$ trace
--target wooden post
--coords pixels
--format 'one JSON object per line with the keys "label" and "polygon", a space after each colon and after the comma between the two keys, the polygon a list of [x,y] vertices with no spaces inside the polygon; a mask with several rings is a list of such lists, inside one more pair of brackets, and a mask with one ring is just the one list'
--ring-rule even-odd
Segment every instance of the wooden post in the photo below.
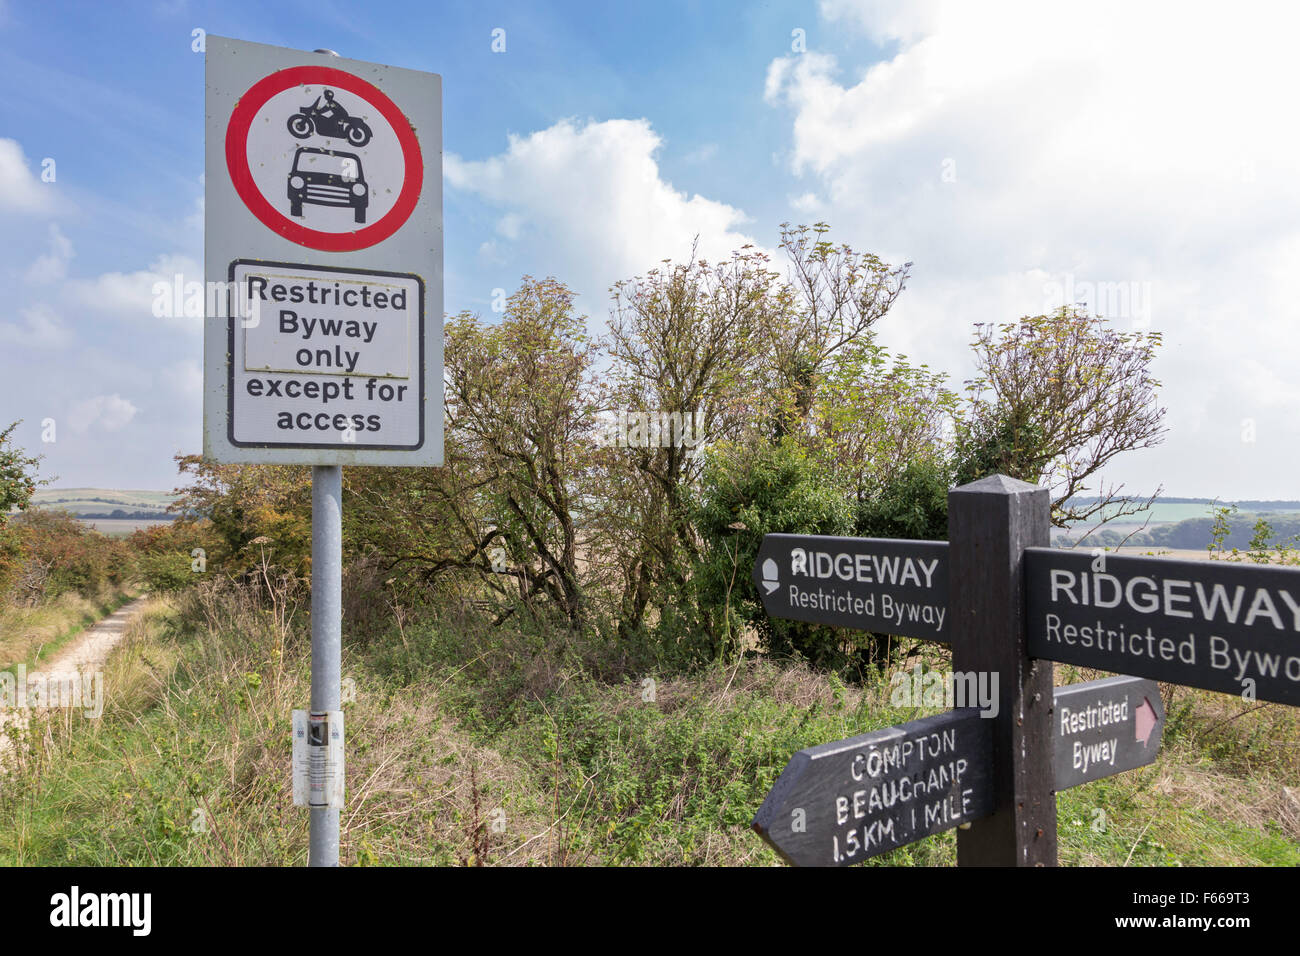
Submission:
{"label": "wooden post", "polygon": [[1024,610],[1024,548],[1049,546],[1050,506],[1048,490],[998,474],[960,487],[949,493],[950,589],[954,672],[997,674],[999,711],[994,719],[993,762],[994,813],[958,833],[959,866],[1054,866],[1057,862],[1057,844],[1053,725],[1053,664],[1028,657]]}

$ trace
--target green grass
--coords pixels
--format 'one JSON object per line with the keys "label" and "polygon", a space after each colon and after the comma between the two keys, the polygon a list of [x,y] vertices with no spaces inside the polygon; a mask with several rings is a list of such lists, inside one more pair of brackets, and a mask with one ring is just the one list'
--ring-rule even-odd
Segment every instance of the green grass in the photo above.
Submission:
{"label": "green grass", "polygon": [[[356,697],[346,704],[348,777],[340,856],[345,864],[777,865],[777,855],[748,828],[753,814],[794,751],[934,713],[889,706],[887,685],[852,687],[802,666],[748,659],[673,676],[620,658],[616,646],[464,621],[426,621],[356,634],[345,648],[343,673]],[[108,664],[104,718],[60,717],[0,791],[0,864],[301,865],[305,860],[307,813],[290,805],[288,712],[308,701],[307,622],[300,616],[278,617],[239,597],[196,590],[172,603],[152,599]],[[1067,791],[1058,797],[1060,859],[1066,865],[1299,865],[1300,819],[1289,811],[1284,787],[1300,785],[1300,731],[1294,709],[1272,706],[1246,711],[1233,697],[1183,690],[1173,695],[1162,754],[1148,767]],[[865,865],[953,865],[956,835],[949,831],[877,857]],[[1062,668],[1061,681],[1093,676]]]}

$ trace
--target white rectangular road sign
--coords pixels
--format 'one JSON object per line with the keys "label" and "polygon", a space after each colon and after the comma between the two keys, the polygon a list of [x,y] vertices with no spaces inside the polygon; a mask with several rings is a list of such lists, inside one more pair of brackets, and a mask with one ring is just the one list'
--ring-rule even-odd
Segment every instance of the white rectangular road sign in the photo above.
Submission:
{"label": "white rectangular road sign", "polygon": [[433,466],[443,462],[442,327],[443,305],[441,79],[433,74],[211,36],[207,37],[205,260],[208,312],[205,322],[204,455],[219,462]]}

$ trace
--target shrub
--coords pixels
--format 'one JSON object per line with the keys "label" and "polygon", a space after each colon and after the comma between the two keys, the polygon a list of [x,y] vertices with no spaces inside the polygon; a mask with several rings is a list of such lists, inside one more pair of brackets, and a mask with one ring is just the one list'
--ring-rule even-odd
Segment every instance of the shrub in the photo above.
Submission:
{"label": "shrub", "polygon": [[40,509],[30,509],[11,523],[22,541],[23,567],[18,580],[19,600],[34,604],[71,592],[94,598],[107,588],[121,586],[131,579],[135,572],[134,555],[123,541],[109,538],[87,527],[67,513]]}
{"label": "shrub", "polygon": [[773,533],[841,535],[852,533],[849,498],[830,473],[808,456],[791,437],[775,445],[712,452],[706,466],[696,522],[706,547],[693,577],[705,630],[694,650],[699,656],[716,656],[736,645],[745,627],[753,627],[765,649],[773,655],[805,658],[815,666],[841,668],[854,656],[842,633],[836,629],[771,619],[765,614],[750,575],[764,534]]}
{"label": "shrub", "polygon": [[157,592],[174,592],[197,583],[207,569],[207,557],[214,549],[214,537],[209,523],[184,520],[137,530],[128,539],[129,546],[138,554],[139,570],[149,588]]}
{"label": "shrub", "polygon": [[950,476],[946,465],[922,459],[908,464],[901,473],[886,482],[870,497],[858,503],[854,517],[854,534],[864,537],[899,538],[921,540],[947,540],[947,495],[950,488]]}

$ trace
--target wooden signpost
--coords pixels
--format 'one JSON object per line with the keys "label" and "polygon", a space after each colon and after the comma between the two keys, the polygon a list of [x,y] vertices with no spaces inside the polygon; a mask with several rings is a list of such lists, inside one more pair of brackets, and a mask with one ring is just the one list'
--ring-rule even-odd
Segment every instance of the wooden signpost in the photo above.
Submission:
{"label": "wooden signpost", "polygon": [[1041,658],[1291,705],[1300,705],[1300,571],[1290,568],[1105,555],[1098,556],[1055,549],[1032,549],[1027,552],[1029,641],[1032,654]]}
{"label": "wooden signpost", "polygon": [[754,567],[753,580],[767,613],[773,617],[946,642],[948,601],[948,546],[946,542],[777,534],[765,535]]}
{"label": "wooden signpost", "polygon": [[802,750],[792,758],[754,818],[753,827],[790,863],[802,866],[848,865],[987,815],[993,811],[991,779],[992,722],[981,718],[977,709],[963,708],[841,741]]}
{"label": "wooden signpost", "polygon": [[1165,716],[1158,686],[1154,681],[1131,677],[1112,677],[1099,680],[1058,687],[1054,693],[1055,760],[1055,789],[1059,791],[1153,763],[1158,753],[1162,737]]}
{"label": "wooden signpost", "polygon": [[1053,793],[1052,665],[1041,665],[1029,657],[1023,629],[1023,549],[1050,543],[1050,506],[1048,490],[996,474],[949,492],[948,512],[951,559],[951,605],[954,670],[998,677],[998,717],[994,718],[993,781],[995,813],[957,835],[959,865],[1053,865],[1056,861],[1056,804]]}
{"label": "wooden signpost", "polygon": [[[775,617],[922,638],[953,645],[953,680],[985,677],[997,691],[996,707],[959,709],[797,752],[770,791],[751,824],[788,862],[797,865],[847,865],[957,826],[958,865],[1056,865],[1056,792],[1153,763],[1159,750],[1165,717],[1156,679],[1300,706],[1300,570],[1086,554],[1046,548],[1050,526],[1048,490],[998,475],[949,492],[949,543],[793,535],[766,535],[752,575],[767,613]],[[1053,688],[1053,661],[1134,674]]]}
{"label": "wooden signpost", "polygon": [[[762,804],[751,825],[791,864],[803,866],[849,865],[930,835],[986,817],[993,813],[992,748],[994,723],[974,708],[962,708],[833,743],[808,748],[795,754]],[[1158,754],[1165,718],[1156,682],[1130,677],[1114,677],[1054,689],[1055,750],[1054,755],[1055,790],[1059,791],[1152,763]]]}

